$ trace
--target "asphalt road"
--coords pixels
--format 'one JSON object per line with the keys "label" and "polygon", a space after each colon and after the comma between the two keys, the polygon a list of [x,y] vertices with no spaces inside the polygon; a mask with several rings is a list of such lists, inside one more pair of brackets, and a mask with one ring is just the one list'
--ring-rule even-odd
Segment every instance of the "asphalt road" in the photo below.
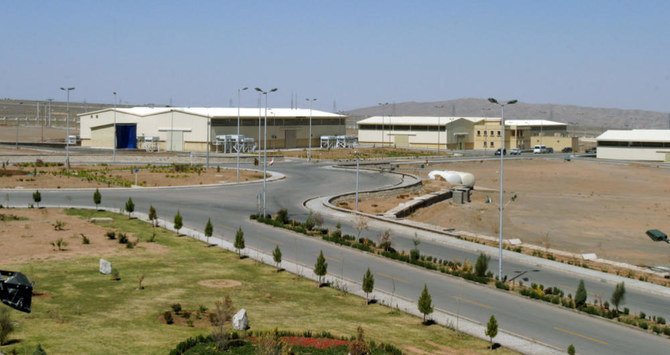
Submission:
{"label": "asphalt road", "polygon": [[[102,206],[122,208],[128,197],[132,197],[137,211],[147,211],[152,203],[161,217],[170,221],[179,209],[186,227],[203,230],[207,219],[211,217],[214,225],[214,234],[232,242],[236,228],[243,227],[247,246],[270,253],[276,245],[280,246],[285,259],[305,265],[304,273],[311,273],[319,250],[323,250],[329,264],[329,273],[352,280],[359,280],[369,266],[377,278],[376,288],[409,299],[417,299],[424,284],[428,285],[435,307],[483,323],[494,313],[501,328],[562,349],[573,343],[579,353],[654,354],[667,353],[670,342],[667,338],[652,335],[617,324],[467,282],[460,279],[427,271],[260,224],[249,220],[249,215],[257,212],[261,183],[233,186],[163,189],[102,189]],[[281,208],[287,208],[292,218],[305,220],[307,213],[302,203],[309,198],[353,191],[355,179],[354,172],[332,169],[324,165],[308,164],[301,162],[285,162],[271,168],[286,175],[286,179],[268,183],[267,212],[274,212]],[[529,280],[561,288],[567,293],[574,293],[580,276],[539,268],[528,264],[505,260],[505,269],[511,272],[537,269],[541,271],[527,273]],[[670,300],[629,288],[626,306],[670,319]],[[42,192],[42,205],[76,205],[93,206],[92,190],[52,190]],[[478,253],[464,248],[448,247],[442,243],[423,240],[419,247],[424,253],[452,260],[475,259]],[[360,177],[361,190],[400,184],[401,180],[397,175],[373,172],[361,172]],[[0,203],[26,206],[32,202],[31,191],[5,191]],[[398,249],[411,249],[414,231],[399,227],[393,227],[394,246]],[[605,299],[609,298],[614,285],[604,284],[597,280],[585,279],[590,295],[599,294]],[[345,233],[355,234],[353,218],[337,220],[326,217],[327,223],[332,226],[339,220]],[[362,233],[372,239],[387,226],[372,222],[372,228]],[[497,261],[492,257],[491,266],[497,265]]]}

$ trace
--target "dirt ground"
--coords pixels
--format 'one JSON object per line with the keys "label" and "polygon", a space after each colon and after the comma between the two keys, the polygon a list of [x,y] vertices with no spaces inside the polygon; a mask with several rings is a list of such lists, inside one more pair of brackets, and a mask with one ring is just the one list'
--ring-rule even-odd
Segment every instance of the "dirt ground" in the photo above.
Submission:
{"label": "dirt ground", "polygon": [[[113,166],[95,165],[79,166],[72,166],[68,174],[63,166],[25,166],[10,164],[4,164],[0,169],[0,188],[21,188],[26,189],[49,188],[85,188],[108,187],[129,187],[136,184],[145,187],[197,185],[215,184],[236,182],[236,169],[219,169],[212,167],[198,171],[177,171],[174,166]],[[240,170],[240,181],[248,181],[262,178],[262,174],[256,171]],[[135,167],[138,172],[134,173]]]}
{"label": "dirt ground", "polygon": [[[22,263],[28,260],[59,260],[91,255],[98,255],[102,257],[113,255],[126,255],[129,251],[125,245],[121,244],[116,240],[109,240],[105,235],[107,229],[104,222],[95,224],[74,216],[69,216],[61,209],[0,209],[0,259],[4,264]],[[162,246],[155,243],[140,243],[136,247],[160,253],[165,252]],[[60,251],[51,244],[62,238],[67,244],[64,249]],[[55,230],[54,225],[59,221],[64,223],[63,230]],[[83,235],[90,239],[90,244],[83,244]],[[138,236],[128,235],[131,241],[136,241]],[[13,216],[26,218],[22,220],[14,220]]]}
{"label": "dirt ground", "polygon": [[[18,126],[18,142],[50,142],[54,143],[58,142],[63,143],[65,142],[66,132],[66,128],[46,127]],[[15,125],[11,124],[7,125],[0,125],[0,142],[4,142],[11,143],[17,141],[17,130]],[[74,125],[70,128],[69,135],[77,135],[79,132],[78,125]]]}
{"label": "dirt ground", "polygon": [[[645,266],[670,265],[670,246],[666,243],[654,243],[645,234],[646,229],[657,228],[670,233],[670,169],[647,164],[617,164],[592,161],[570,161],[540,159],[506,160],[505,167],[505,198],[504,235],[506,239],[517,238],[536,245],[579,253],[596,253],[599,257]],[[498,161],[476,161],[472,162],[457,162],[439,165],[431,165],[423,169],[412,167],[411,172],[424,177],[432,170],[453,170],[473,173],[477,180],[470,204],[456,205],[447,200],[416,212],[410,219],[426,223],[493,236],[498,235]],[[401,199],[390,199],[390,203],[376,202],[378,209],[371,208],[369,201],[360,202],[359,207],[371,214],[394,207]]]}

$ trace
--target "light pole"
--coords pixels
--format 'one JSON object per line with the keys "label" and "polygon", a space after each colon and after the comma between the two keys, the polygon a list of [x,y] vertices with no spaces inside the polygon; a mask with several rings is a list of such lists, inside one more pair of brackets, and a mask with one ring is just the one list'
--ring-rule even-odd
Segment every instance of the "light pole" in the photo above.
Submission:
{"label": "light pole", "polygon": [[[19,150],[18,149],[19,131],[19,116],[17,113],[16,120],[16,132],[15,149]],[[22,102],[20,102],[19,105],[21,105],[24,103]],[[22,111],[21,108],[20,111]],[[19,106],[21,107],[23,106]]]}
{"label": "light pole", "polygon": [[264,148],[263,171],[263,191],[262,195],[263,201],[263,205],[262,209],[264,218],[266,215],[266,197],[267,173],[267,119],[268,97],[269,93],[277,91],[277,88],[274,88],[268,91],[265,91],[257,87],[256,86],[255,90],[265,96],[265,101],[264,124]]}
{"label": "light pole", "polygon": [[[442,115],[438,116],[437,139],[437,153],[439,156],[440,150],[440,143],[441,125],[441,116]],[[440,105],[438,106],[434,106],[434,108],[436,108],[441,109],[445,107],[444,105]]]}
{"label": "light pole", "polygon": [[68,170],[70,166],[69,155],[69,105],[70,91],[74,90],[76,88],[74,87],[70,87],[66,88],[62,87],[60,89],[64,91],[66,91],[67,95],[66,112],[66,167]]}
{"label": "light pole", "polygon": [[504,206],[503,195],[504,164],[505,138],[504,106],[508,105],[516,104],[519,100],[510,100],[504,103],[500,103],[494,98],[488,98],[489,102],[500,106],[501,110],[501,119],[500,123],[501,127],[500,165],[499,180],[500,184],[499,197],[499,265],[498,280],[503,281],[502,269],[503,249],[503,210]]}
{"label": "light pole", "polygon": [[244,91],[248,89],[248,87],[244,87],[242,88],[238,88],[238,101],[237,124],[237,129],[236,148],[237,152],[236,157],[236,180],[239,184],[240,176],[240,145],[239,147],[240,141],[240,121],[241,91]]}
{"label": "light pole", "polygon": [[117,92],[113,92],[114,98],[114,122],[113,126],[114,128],[113,132],[114,136],[113,145],[113,162],[115,162],[117,143],[117,120],[116,116],[117,106]]}
{"label": "light pole", "polygon": [[356,180],[355,199],[355,209],[357,213],[358,211],[359,191],[359,162],[360,158],[357,150],[354,152],[356,159]]}
{"label": "light pole", "polygon": [[379,104],[377,105],[382,107],[382,116],[381,135],[381,146],[383,149],[384,145],[384,129],[385,111],[385,106],[389,105],[389,103],[387,102],[385,103],[377,103]]}
{"label": "light pole", "polygon": [[311,161],[311,151],[312,131],[312,108],[313,102],[318,100],[315,98],[307,98],[306,101],[308,101],[310,105],[309,125],[308,144],[308,161],[312,162]]}

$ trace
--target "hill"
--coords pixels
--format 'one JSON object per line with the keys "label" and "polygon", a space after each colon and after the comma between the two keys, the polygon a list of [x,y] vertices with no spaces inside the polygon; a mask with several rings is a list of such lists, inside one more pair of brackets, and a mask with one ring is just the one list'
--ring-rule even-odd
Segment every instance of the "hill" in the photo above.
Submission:
{"label": "hill", "polygon": [[[532,104],[521,102],[505,108],[505,119],[546,119],[566,123],[574,127],[597,129],[621,129],[668,128],[670,124],[670,114],[652,111],[586,107],[567,105],[541,104]],[[407,102],[373,106],[346,111],[345,113],[351,117],[351,124],[365,117],[382,115],[401,116],[454,116],[499,117],[501,113],[499,107],[490,103],[486,99],[468,98],[433,102]]]}

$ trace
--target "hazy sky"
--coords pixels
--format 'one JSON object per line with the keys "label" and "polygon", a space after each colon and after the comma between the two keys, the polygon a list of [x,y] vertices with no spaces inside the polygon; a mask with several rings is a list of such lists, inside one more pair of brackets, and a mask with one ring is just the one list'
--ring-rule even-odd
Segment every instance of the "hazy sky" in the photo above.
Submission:
{"label": "hazy sky", "polygon": [[[73,101],[112,102],[114,90],[122,101],[137,104],[151,103],[184,106],[229,106],[231,98],[237,105],[237,89],[244,86],[280,89],[270,96],[269,106],[290,106],[292,93],[297,93],[301,106],[306,106],[305,97],[319,98],[314,107],[331,111],[336,100],[338,111],[374,105],[380,102],[433,101],[469,97],[516,98],[524,102],[643,109],[670,112],[670,1],[570,1],[566,0],[498,1],[364,1],[292,1],[250,0],[228,1],[53,1],[7,0],[0,2],[0,27],[3,39],[0,54],[0,97],[27,99],[66,98],[59,86],[76,86],[70,97]],[[242,105],[256,106],[257,95],[248,91],[242,94]]]}

